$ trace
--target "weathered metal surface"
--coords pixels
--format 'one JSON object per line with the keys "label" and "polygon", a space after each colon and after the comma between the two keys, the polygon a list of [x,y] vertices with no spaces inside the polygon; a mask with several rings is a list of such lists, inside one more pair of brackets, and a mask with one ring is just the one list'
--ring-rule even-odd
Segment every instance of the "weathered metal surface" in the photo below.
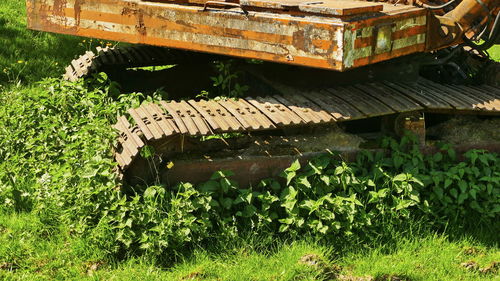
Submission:
{"label": "weathered metal surface", "polygon": [[201,5],[185,3],[181,4],[167,1],[153,2],[130,0],[27,0],[28,18],[28,25],[31,29],[120,41],[153,45],[239,57],[258,59],[341,71],[425,50],[427,26],[427,13],[425,9],[410,6],[356,1],[324,1],[320,4],[311,1],[295,2],[288,0],[274,1],[286,7],[287,3],[299,3],[296,10],[290,8],[286,11],[271,9],[250,10],[228,7],[213,7],[205,8]]}
{"label": "weathered metal surface", "polygon": [[[488,88],[467,86],[443,85],[422,79],[415,83],[409,84],[387,82],[360,84],[345,88],[340,87],[317,91],[303,92],[293,88],[288,91],[286,87],[278,87],[282,94],[271,97],[264,97],[236,99],[169,102],[161,101],[160,106],[152,104],[145,104],[128,112],[136,124],[130,125],[125,117],[121,117],[115,127],[120,133],[119,145],[116,150],[117,161],[122,169],[126,169],[139,154],[140,149],[147,143],[164,140],[176,135],[199,136],[216,133],[245,132],[305,126],[313,124],[323,124],[400,113],[419,111],[423,112],[436,111],[448,113],[460,112],[465,113],[500,115],[500,87],[488,86]],[[404,118],[399,126],[417,132],[420,136],[424,133],[423,120],[406,123]]]}
{"label": "weathered metal surface", "polygon": [[319,1],[289,0],[240,0],[240,5],[247,8],[258,7],[258,8],[283,10],[288,11],[296,11],[321,15],[349,16],[352,15],[364,14],[372,12],[379,12],[383,10],[383,5],[368,2],[360,1],[339,0]]}
{"label": "weathered metal surface", "polygon": [[[268,156],[253,156],[238,158],[186,160],[182,160],[176,161],[172,169],[166,169],[161,172],[161,181],[168,184],[175,184],[181,182],[199,183],[207,181],[215,171],[230,171],[234,172],[234,176],[229,177],[234,181],[238,182],[240,187],[245,188],[249,186],[256,186],[263,179],[278,177],[281,172],[297,160],[304,166],[310,160],[316,157],[327,154],[327,152],[311,152],[300,155]],[[470,144],[454,146],[458,159],[463,161],[464,157],[463,154],[472,149],[483,149],[492,152],[500,153],[500,143],[483,143],[481,144]],[[346,150],[339,152],[339,157],[345,161],[355,161],[360,150]],[[440,151],[438,147],[432,146],[423,146],[420,151],[425,154],[434,154]],[[372,152],[389,152],[380,149],[372,150]]]}

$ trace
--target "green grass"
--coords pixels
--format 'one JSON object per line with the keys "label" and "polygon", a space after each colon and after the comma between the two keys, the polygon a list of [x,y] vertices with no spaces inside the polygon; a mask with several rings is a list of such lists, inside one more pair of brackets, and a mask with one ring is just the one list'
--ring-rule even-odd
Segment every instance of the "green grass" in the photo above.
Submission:
{"label": "green grass", "polygon": [[[314,280],[332,278],[332,272],[353,277],[370,276],[379,279],[390,276],[406,277],[412,280],[499,280],[498,273],[482,273],[478,270],[467,270],[461,263],[475,261],[481,269],[500,259],[498,240],[495,236],[483,236],[461,230],[450,230],[438,235],[429,231],[420,231],[410,234],[395,230],[388,230],[392,240],[376,241],[368,245],[338,245],[339,241],[329,241],[317,242],[307,236],[291,241],[273,241],[274,237],[247,237],[236,241],[216,243],[210,248],[197,247],[189,254],[179,257],[177,262],[159,266],[155,259],[124,254],[118,256],[112,255],[97,243],[74,233],[71,226],[59,223],[56,215],[45,217],[40,210],[19,212],[0,212],[0,280],[215,280]],[[35,83],[43,78],[61,76],[64,67],[69,61],[89,47],[90,41],[81,38],[51,34],[27,30],[25,26],[24,2],[17,0],[2,0],[0,4],[0,100],[7,101],[0,106],[0,112],[7,112],[9,102],[24,96],[28,98],[45,89]],[[34,149],[44,150],[43,141],[47,142],[48,136],[35,141],[36,131],[33,136],[15,137],[23,140],[23,145],[31,144]],[[300,263],[301,258],[312,254],[321,258],[318,267]],[[498,61],[500,57],[500,45],[490,49],[490,55]],[[33,185],[27,177],[14,179],[17,184]],[[23,119],[12,113],[12,120]],[[7,202],[0,202],[0,209],[6,206]],[[0,182],[0,190],[5,187]],[[44,159],[33,159],[40,162]]]}
{"label": "green grass", "polygon": [[[310,280],[327,279],[337,274],[348,276],[370,276],[381,280],[388,276],[406,277],[410,280],[499,280],[495,272],[482,273],[477,270],[468,270],[460,264],[473,261],[478,264],[478,268],[485,268],[493,262],[500,260],[500,252],[494,244],[489,246],[469,236],[452,239],[446,236],[428,233],[422,236],[418,235],[412,238],[400,237],[390,246],[382,244],[369,249],[353,247],[347,252],[337,252],[335,247],[312,241],[304,240],[276,243],[274,247],[258,247],[260,242],[250,239],[250,241],[237,241],[228,245],[218,245],[219,251],[198,248],[189,256],[175,264],[161,268],[156,265],[153,260],[145,258],[132,258],[122,261],[117,261],[95,247],[89,247],[88,241],[72,236],[64,228],[48,229],[35,214],[2,214],[0,218],[0,279],[23,280],[183,280],[191,278],[195,280]],[[313,255],[312,261],[319,261],[317,266],[301,262],[301,258],[308,255]]]}
{"label": "green grass", "polygon": [[99,45],[104,45],[107,43],[99,40],[35,31],[26,28],[25,0],[4,0],[0,2],[0,85],[8,83],[14,84],[21,83],[25,85],[38,81],[46,77],[57,77],[63,74],[65,66],[69,64],[71,60],[80,55],[86,50],[92,49]]}

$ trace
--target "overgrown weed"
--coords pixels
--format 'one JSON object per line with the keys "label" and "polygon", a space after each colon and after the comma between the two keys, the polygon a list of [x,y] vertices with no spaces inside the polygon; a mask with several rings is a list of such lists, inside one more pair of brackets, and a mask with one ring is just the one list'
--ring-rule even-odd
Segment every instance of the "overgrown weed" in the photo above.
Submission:
{"label": "overgrown weed", "polygon": [[186,183],[168,187],[159,185],[131,188],[132,193],[123,193],[117,187],[111,150],[116,135],[110,127],[116,120],[116,114],[144,100],[142,95],[116,96],[112,83],[101,75],[86,82],[71,83],[55,79],[46,80],[36,87],[1,97],[0,116],[0,130],[10,138],[0,138],[0,198],[4,212],[35,212],[48,229],[68,224],[70,230],[117,257],[145,255],[166,264],[180,259],[194,249],[203,245],[223,245],[215,241],[229,242],[244,237],[271,237],[285,240],[305,236],[315,237],[319,240],[338,241],[338,245],[353,243],[372,248],[374,241],[384,241],[387,245],[402,228],[410,236],[421,231],[412,222],[416,221],[434,231],[444,231],[448,225],[470,227],[481,225],[494,233],[498,228],[500,185],[499,158],[497,154],[476,150],[468,151],[459,162],[455,152],[449,145],[442,145],[438,153],[431,155],[422,154],[415,139],[407,137],[400,141],[385,139],[380,145],[391,153],[367,152],[359,153],[357,160],[349,164],[334,154],[314,159],[302,167],[297,161],[282,173],[281,179],[264,179],[258,186],[242,189],[231,178],[231,174],[223,171],[217,172],[207,182],[196,186]]}

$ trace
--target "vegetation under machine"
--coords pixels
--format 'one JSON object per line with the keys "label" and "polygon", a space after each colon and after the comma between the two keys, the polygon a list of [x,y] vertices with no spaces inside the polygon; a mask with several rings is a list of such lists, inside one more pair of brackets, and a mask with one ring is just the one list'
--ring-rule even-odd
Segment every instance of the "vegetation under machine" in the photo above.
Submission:
{"label": "vegetation under machine", "polygon": [[[239,63],[248,83],[254,86],[247,97],[208,99],[183,96],[179,99],[146,104],[128,111],[129,116],[120,116],[115,127],[120,133],[115,155],[120,168],[129,182],[158,179],[160,173],[164,181],[200,180],[215,169],[238,170],[243,176],[238,179],[247,183],[272,175],[289,164],[294,158],[306,159],[315,155],[317,149],[302,151],[292,144],[288,147],[297,153],[269,151],[267,135],[280,135],[281,141],[325,144],[324,137],[317,133],[332,130],[334,124],[374,118],[397,133],[406,130],[414,131],[425,144],[424,114],[430,113],[498,116],[500,112],[500,88],[498,84],[498,65],[488,59],[485,51],[499,40],[499,6],[496,0],[455,0],[431,3],[416,1],[381,2],[336,0],[309,1],[301,0],[233,0],[223,1],[180,0],[27,0],[28,24],[31,29],[133,43],[132,47],[98,49],[96,53],[90,51],[72,62],[65,75],[67,79],[74,80],[99,71],[109,72],[113,79],[147,85],[154,75],[130,69],[145,66],[179,64],[185,84],[193,84],[202,65],[225,56],[261,60],[266,63]],[[219,151],[229,148],[236,150],[256,145],[255,154],[229,158]],[[194,151],[208,159],[182,162],[182,155]],[[206,140],[207,136],[229,134],[241,134],[239,138]],[[154,157],[146,159],[140,153],[145,146],[154,148]],[[165,167],[173,159],[180,159],[179,163],[158,173],[156,167]],[[176,84],[175,68],[159,74],[173,74],[170,84]],[[344,142],[356,142],[355,138],[345,137]],[[358,126],[374,126],[372,121]],[[304,138],[286,137],[299,134]]]}

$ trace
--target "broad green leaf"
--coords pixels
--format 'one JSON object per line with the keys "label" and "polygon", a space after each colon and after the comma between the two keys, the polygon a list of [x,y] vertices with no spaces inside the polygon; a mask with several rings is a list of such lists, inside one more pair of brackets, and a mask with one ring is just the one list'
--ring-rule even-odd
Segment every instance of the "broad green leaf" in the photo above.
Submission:
{"label": "broad green leaf", "polygon": [[470,189],[469,192],[470,196],[475,200],[476,200],[476,192],[478,192],[474,189]]}
{"label": "broad green leaf", "polygon": [[309,188],[311,188],[311,185],[306,176],[303,176],[299,178],[298,182],[303,185]]}
{"label": "broad green leaf", "polygon": [[459,194],[457,202],[459,203],[457,204],[462,204],[468,197],[468,193],[463,193]]}
{"label": "broad green leaf", "polygon": [[339,166],[335,168],[335,175],[339,175],[343,173],[344,172],[344,168],[343,166]]}
{"label": "broad green leaf", "polygon": [[295,160],[291,165],[290,167],[285,170],[287,171],[291,171],[295,172],[299,170],[301,167],[300,162],[297,160]]}
{"label": "broad green leaf", "polygon": [[397,175],[393,178],[394,183],[395,182],[399,182],[406,181],[407,179],[407,175],[405,174],[399,174]]}
{"label": "broad green leaf", "polygon": [[228,209],[230,209],[233,203],[233,200],[230,198],[226,197],[221,200],[221,204],[223,208]]}
{"label": "broad green leaf", "polygon": [[448,178],[446,180],[445,178],[444,184],[444,188],[445,188],[449,187],[452,183],[452,180]]}
{"label": "broad green leaf", "polygon": [[467,189],[467,187],[468,187],[466,182],[462,180],[460,181],[459,181],[458,185],[462,193],[465,193]]}
{"label": "broad green leaf", "polygon": [[433,159],[435,162],[438,162],[442,160],[443,158],[443,156],[441,152],[436,152],[438,153],[434,154]]}
{"label": "broad green leaf", "polygon": [[434,191],[434,192],[440,200],[443,199],[443,193],[444,195],[443,189],[439,187],[435,187],[433,191]]}
{"label": "broad green leaf", "polygon": [[456,189],[455,188],[451,188],[453,189],[449,189],[451,190],[449,191],[451,195],[455,198],[456,198],[458,197],[458,193]]}

